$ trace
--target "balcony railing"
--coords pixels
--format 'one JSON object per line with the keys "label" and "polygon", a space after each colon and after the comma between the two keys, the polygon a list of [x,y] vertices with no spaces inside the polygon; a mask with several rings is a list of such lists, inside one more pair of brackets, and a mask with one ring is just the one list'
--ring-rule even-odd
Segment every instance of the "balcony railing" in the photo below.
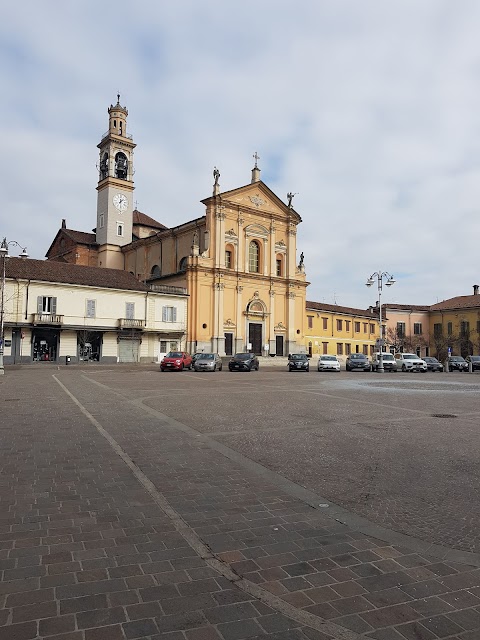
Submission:
{"label": "balcony railing", "polygon": [[146,325],[145,320],[137,319],[133,319],[119,318],[119,325],[120,329],[144,329]]}
{"label": "balcony railing", "polygon": [[41,313],[43,314],[34,313],[33,316],[33,324],[61,325],[63,324],[64,319],[64,315],[55,314]]}
{"label": "balcony railing", "polygon": [[187,295],[187,289],[183,287],[180,287],[165,285],[150,284],[149,286],[152,291],[163,293],[167,293],[181,295]]}
{"label": "balcony railing", "polygon": [[120,135],[117,133],[109,130],[102,135],[102,140],[108,136],[111,133],[118,136],[119,137],[124,137],[131,140],[133,139],[133,136],[130,134],[124,134]]}

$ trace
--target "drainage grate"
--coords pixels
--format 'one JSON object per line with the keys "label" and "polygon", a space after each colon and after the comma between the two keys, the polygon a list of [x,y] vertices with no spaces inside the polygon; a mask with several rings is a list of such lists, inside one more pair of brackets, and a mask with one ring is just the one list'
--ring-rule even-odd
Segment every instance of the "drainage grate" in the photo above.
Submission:
{"label": "drainage grate", "polygon": [[458,416],[454,414],[431,414],[431,417],[442,418],[457,418]]}

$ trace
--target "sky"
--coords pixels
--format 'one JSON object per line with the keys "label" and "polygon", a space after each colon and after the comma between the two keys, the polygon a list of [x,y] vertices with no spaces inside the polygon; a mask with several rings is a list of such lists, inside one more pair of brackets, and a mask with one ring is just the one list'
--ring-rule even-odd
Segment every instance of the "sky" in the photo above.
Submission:
{"label": "sky", "polygon": [[200,200],[212,194],[213,166],[219,167],[222,192],[250,183],[254,152],[258,152],[262,180],[285,202],[287,191],[296,193],[293,204],[302,219],[297,235],[297,253],[304,252],[309,300],[365,309],[378,299],[376,287],[365,288],[366,279],[374,272],[393,274],[397,284],[383,292],[382,303],[429,304],[458,295],[470,295],[480,279],[480,3],[475,0],[255,0],[182,0],[90,1],[27,0],[4,3],[0,28],[0,167],[2,200],[0,234],[27,247],[30,257],[43,259],[64,217],[69,228],[90,232],[96,223],[97,145],[108,126],[108,108],[121,93],[121,103],[129,109],[128,130],[135,139],[135,198],[140,210],[170,227],[205,214]]}

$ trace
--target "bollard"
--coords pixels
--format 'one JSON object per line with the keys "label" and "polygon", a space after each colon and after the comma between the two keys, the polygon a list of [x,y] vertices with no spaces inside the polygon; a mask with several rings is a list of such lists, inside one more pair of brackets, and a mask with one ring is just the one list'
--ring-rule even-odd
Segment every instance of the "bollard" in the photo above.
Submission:
{"label": "bollard", "polygon": [[447,359],[444,364],[444,373],[449,373],[449,364]]}
{"label": "bollard", "polygon": [[470,360],[468,364],[468,371],[469,373],[473,373],[473,362]]}

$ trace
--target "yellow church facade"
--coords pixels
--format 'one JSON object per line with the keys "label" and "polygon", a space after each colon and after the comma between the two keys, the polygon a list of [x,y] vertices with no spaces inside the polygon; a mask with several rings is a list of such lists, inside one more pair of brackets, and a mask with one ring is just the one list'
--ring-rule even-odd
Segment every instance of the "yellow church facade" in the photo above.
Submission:
{"label": "yellow church facade", "polygon": [[297,226],[302,220],[290,204],[283,203],[260,179],[260,170],[255,165],[250,184],[222,193],[218,183],[219,173],[215,174],[212,196],[203,200],[205,215],[189,222],[157,233],[153,236],[136,241],[122,249],[125,254],[125,269],[150,282],[153,287],[157,284],[185,287],[189,293],[186,349],[192,352],[213,351],[225,356],[240,351],[252,351],[259,355],[286,355],[290,352],[304,351],[306,280],[303,256],[297,261]]}

